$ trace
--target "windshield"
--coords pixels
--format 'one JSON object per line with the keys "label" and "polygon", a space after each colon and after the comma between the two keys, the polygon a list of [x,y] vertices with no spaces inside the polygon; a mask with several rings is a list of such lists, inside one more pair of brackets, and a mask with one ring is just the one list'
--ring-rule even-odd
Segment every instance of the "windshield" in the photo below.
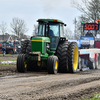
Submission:
{"label": "windshield", "polygon": [[59,24],[51,23],[49,25],[49,36],[59,36]]}
{"label": "windshield", "polygon": [[37,36],[59,36],[59,24],[57,23],[39,23],[39,27],[38,31]]}

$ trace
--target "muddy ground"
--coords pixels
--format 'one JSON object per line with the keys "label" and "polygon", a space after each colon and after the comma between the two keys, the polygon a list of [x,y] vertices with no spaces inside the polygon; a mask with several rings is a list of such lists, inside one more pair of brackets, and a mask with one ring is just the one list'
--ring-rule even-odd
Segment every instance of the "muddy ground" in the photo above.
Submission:
{"label": "muddy ground", "polygon": [[[59,73],[56,75],[51,75],[44,71],[40,72],[34,72],[18,73],[16,69],[16,65],[0,65],[0,100],[84,100],[84,98],[88,98],[93,97],[95,93],[100,93],[100,68],[99,68],[96,70],[90,70],[78,72],[74,74],[66,73]],[[11,57],[7,57],[10,59],[10,58],[12,59]],[[2,57],[5,59],[8,59],[6,58]],[[13,58],[16,59],[16,58],[17,57]]]}

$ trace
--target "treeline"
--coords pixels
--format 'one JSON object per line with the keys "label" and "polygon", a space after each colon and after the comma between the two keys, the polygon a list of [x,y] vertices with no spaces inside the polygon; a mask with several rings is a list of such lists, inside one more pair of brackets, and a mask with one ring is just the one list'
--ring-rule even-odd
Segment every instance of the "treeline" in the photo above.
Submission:
{"label": "treeline", "polygon": [[[12,18],[12,22],[10,23],[11,31],[10,29],[11,33],[10,34],[6,31],[8,31],[8,27],[7,23],[3,21],[2,23],[1,21],[0,28],[0,32],[1,34],[0,35],[4,35],[3,36],[7,35],[11,35],[11,34],[16,36],[17,37],[19,38],[17,39],[29,38],[30,36],[29,35],[25,35],[26,32],[27,34],[28,30],[27,25],[25,21],[24,20],[17,17],[13,17],[15,18]],[[37,29],[37,25],[34,25],[33,30],[33,34],[31,35],[35,35],[36,34],[35,30]]]}

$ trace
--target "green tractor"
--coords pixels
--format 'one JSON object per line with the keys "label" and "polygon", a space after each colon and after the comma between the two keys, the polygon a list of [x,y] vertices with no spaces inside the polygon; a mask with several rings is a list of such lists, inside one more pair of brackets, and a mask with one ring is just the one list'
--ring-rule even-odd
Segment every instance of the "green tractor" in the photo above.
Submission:
{"label": "green tractor", "polygon": [[73,42],[68,42],[64,36],[64,26],[67,26],[62,21],[55,19],[39,19],[37,20],[38,24],[38,31],[37,36],[32,36],[30,40],[25,40],[22,45],[21,48],[21,52],[18,56],[17,61],[17,68],[18,72],[26,72],[28,70],[36,70],[40,71],[41,69],[45,69],[50,74],[56,74],[58,72],[68,72],[73,73],[77,71],[78,65],[78,48],[77,43]]}

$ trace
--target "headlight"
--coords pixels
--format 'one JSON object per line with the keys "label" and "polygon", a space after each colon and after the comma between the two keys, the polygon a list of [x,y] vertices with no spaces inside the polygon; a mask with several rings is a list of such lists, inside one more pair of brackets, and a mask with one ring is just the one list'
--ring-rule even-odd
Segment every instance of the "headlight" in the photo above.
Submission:
{"label": "headlight", "polygon": [[50,42],[49,44],[48,42],[46,47],[49,49],[50,47]]}
{"label": "headlight", "polygon": [[18,46],[18,48],[21,48],[21,46]]}

